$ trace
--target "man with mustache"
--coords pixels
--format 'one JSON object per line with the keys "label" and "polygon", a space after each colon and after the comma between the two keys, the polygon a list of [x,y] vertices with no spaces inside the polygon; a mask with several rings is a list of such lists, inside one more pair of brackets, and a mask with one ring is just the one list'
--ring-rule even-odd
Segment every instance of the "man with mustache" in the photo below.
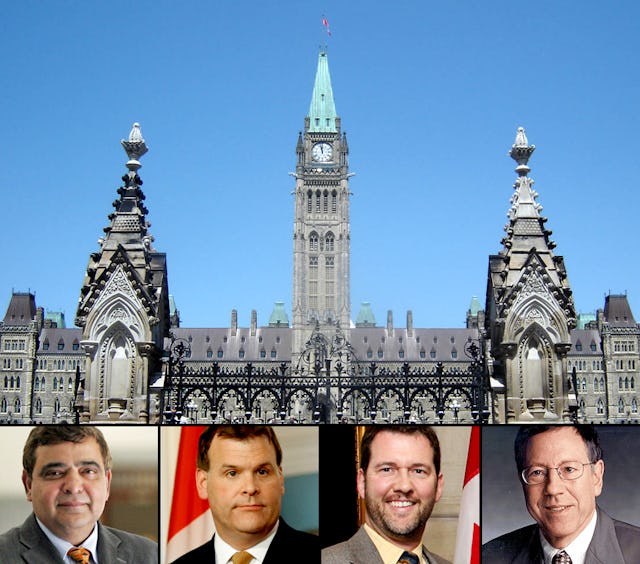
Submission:
{"label": "man with mustache", "polygon": [[437,436],[431,427],[421,425],[368,426],[360,443],[360,466],[357,477],[357,489],[359,497],[365,501],[365,523],[351,539],[322,550],[322,564],[388,564],[392,563],[421,564],[447,564],[445,560],[429,552],[422,544],[425,527],[435,504],[441,497],[443,486],[443,476],[440,470],[440,448]]}
{"label": "man with mustache", "polygon": [[33,512],[22,525],[0,535],[0,562],[14,563],[91,564],[121,564],[125,562],[156,564],[158,560],[157,544],[148,539],[119,530],[103,526],[98,520],[102,514],[109,495],[111,479],[111,454],[101,431],[94,426],[38,426],[31,431],[24,446],[22,480],[28,501],[32,503]]}
{"label": "man with mustache", "polygon": [[595,503],[603,488],[604,464],[598,436],[594,427],[590,425],[561,426],[545,425],[532,425],[520,427],[514,442],[516,463],[528,511],[537,523],[503,535],[485,544],[482,551],[482,561],[494,564],[622,564],[640,561],[640,528],[611,518]]}
{"label": "man with mustache", "polygon": [[282,470],[282,450],[273,428],[268,426],[238,425],[212,425],[203,432],[199,439],[196,478],[197,493],[201,499],[208,499],[216,531],[211,540],[174,561],[174,564],[257,564],[277,564],[289,562],[320,563],[319,540],[317,536],[293,529],[280,517],[281,499],[284,493],[284,478]]}

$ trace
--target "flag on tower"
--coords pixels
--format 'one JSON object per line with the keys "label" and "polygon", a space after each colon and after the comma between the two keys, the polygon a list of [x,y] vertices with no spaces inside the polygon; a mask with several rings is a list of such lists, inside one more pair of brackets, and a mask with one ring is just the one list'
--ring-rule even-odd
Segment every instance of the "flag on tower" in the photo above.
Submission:
{"label": "flag on tower", "polygon": [[208,542],[212,537],[214,530],[213,522],[210,512],[208,500],[198,498],[195,479],[196,473],[196,463],[199,437],[205,428],[201,426],[185,426],[180,429],[180,441],[177,458],[172,500],[167,539],[166,561],[171,562],[183,554]]}
{"label": "flag on tower", "polygon": [[322,19],[322,23],[328,35],[330,36],[332,35],[330,30],[329,23],[326,17],[323,14]]}
{"label": "flag on tower", "polygon": [[460,509],[454,560],[454,564],[479,564],[480,558],[479,496],[480,492],[480,430],[478,426],[473,426],[471,430],[466,468],[460,505]]}

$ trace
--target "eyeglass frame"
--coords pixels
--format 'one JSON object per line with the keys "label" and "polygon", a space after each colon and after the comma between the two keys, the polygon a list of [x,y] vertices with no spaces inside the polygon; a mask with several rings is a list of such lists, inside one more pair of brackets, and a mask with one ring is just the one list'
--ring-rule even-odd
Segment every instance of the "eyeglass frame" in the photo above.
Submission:
{"label": "eyeglass frame", "polygon": [[[541,465],[533,465],[525,467],[521,472],[520,476],[524,484],[531,486],[532,485],[540,485],[548,481],[549,472],[554,469],[557,473],[559,478],[564,481],[573,481],[578,479],[584,475],[584,467],[588,465],[592,466],[597,463],[597,461],[593,462],[583,463],[578,462],[576,466],[580,466],[582,468],[582,472],[577,476],[569,478],[563,477],[560,470],[562,467],[576,461],[568,461],[557,467],[548,467]],[[529,469],[538,466],[544,468],[547,472],[543,479],[539,482],[529,482],[525,477],[525,472]]]}

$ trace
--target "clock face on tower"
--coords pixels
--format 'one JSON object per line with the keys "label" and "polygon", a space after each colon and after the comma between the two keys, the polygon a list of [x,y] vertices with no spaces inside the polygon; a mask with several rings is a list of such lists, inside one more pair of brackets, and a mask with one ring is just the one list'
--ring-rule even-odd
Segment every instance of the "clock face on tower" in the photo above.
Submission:
{"label": "clock face on tower", "polygon": [[333,151],[332,146],[328,143],[324,142],[320,142],[315,144],[312,149],[311,154],[314,161],[319,162],[327,162],[331,161],[333,155]]}

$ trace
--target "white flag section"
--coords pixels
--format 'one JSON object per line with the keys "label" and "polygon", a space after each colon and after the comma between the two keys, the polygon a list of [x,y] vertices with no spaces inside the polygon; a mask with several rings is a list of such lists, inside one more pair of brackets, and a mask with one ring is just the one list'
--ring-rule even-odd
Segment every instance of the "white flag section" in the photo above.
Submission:
{"label": "white flag section", "polygon": [[471,432],[465,477],[461,499],[454,560],[454,564],[480,564],[480,537],[479,518],[480,510],[479,505],[480,501],[480,434],[479,427],[473,426]]}

